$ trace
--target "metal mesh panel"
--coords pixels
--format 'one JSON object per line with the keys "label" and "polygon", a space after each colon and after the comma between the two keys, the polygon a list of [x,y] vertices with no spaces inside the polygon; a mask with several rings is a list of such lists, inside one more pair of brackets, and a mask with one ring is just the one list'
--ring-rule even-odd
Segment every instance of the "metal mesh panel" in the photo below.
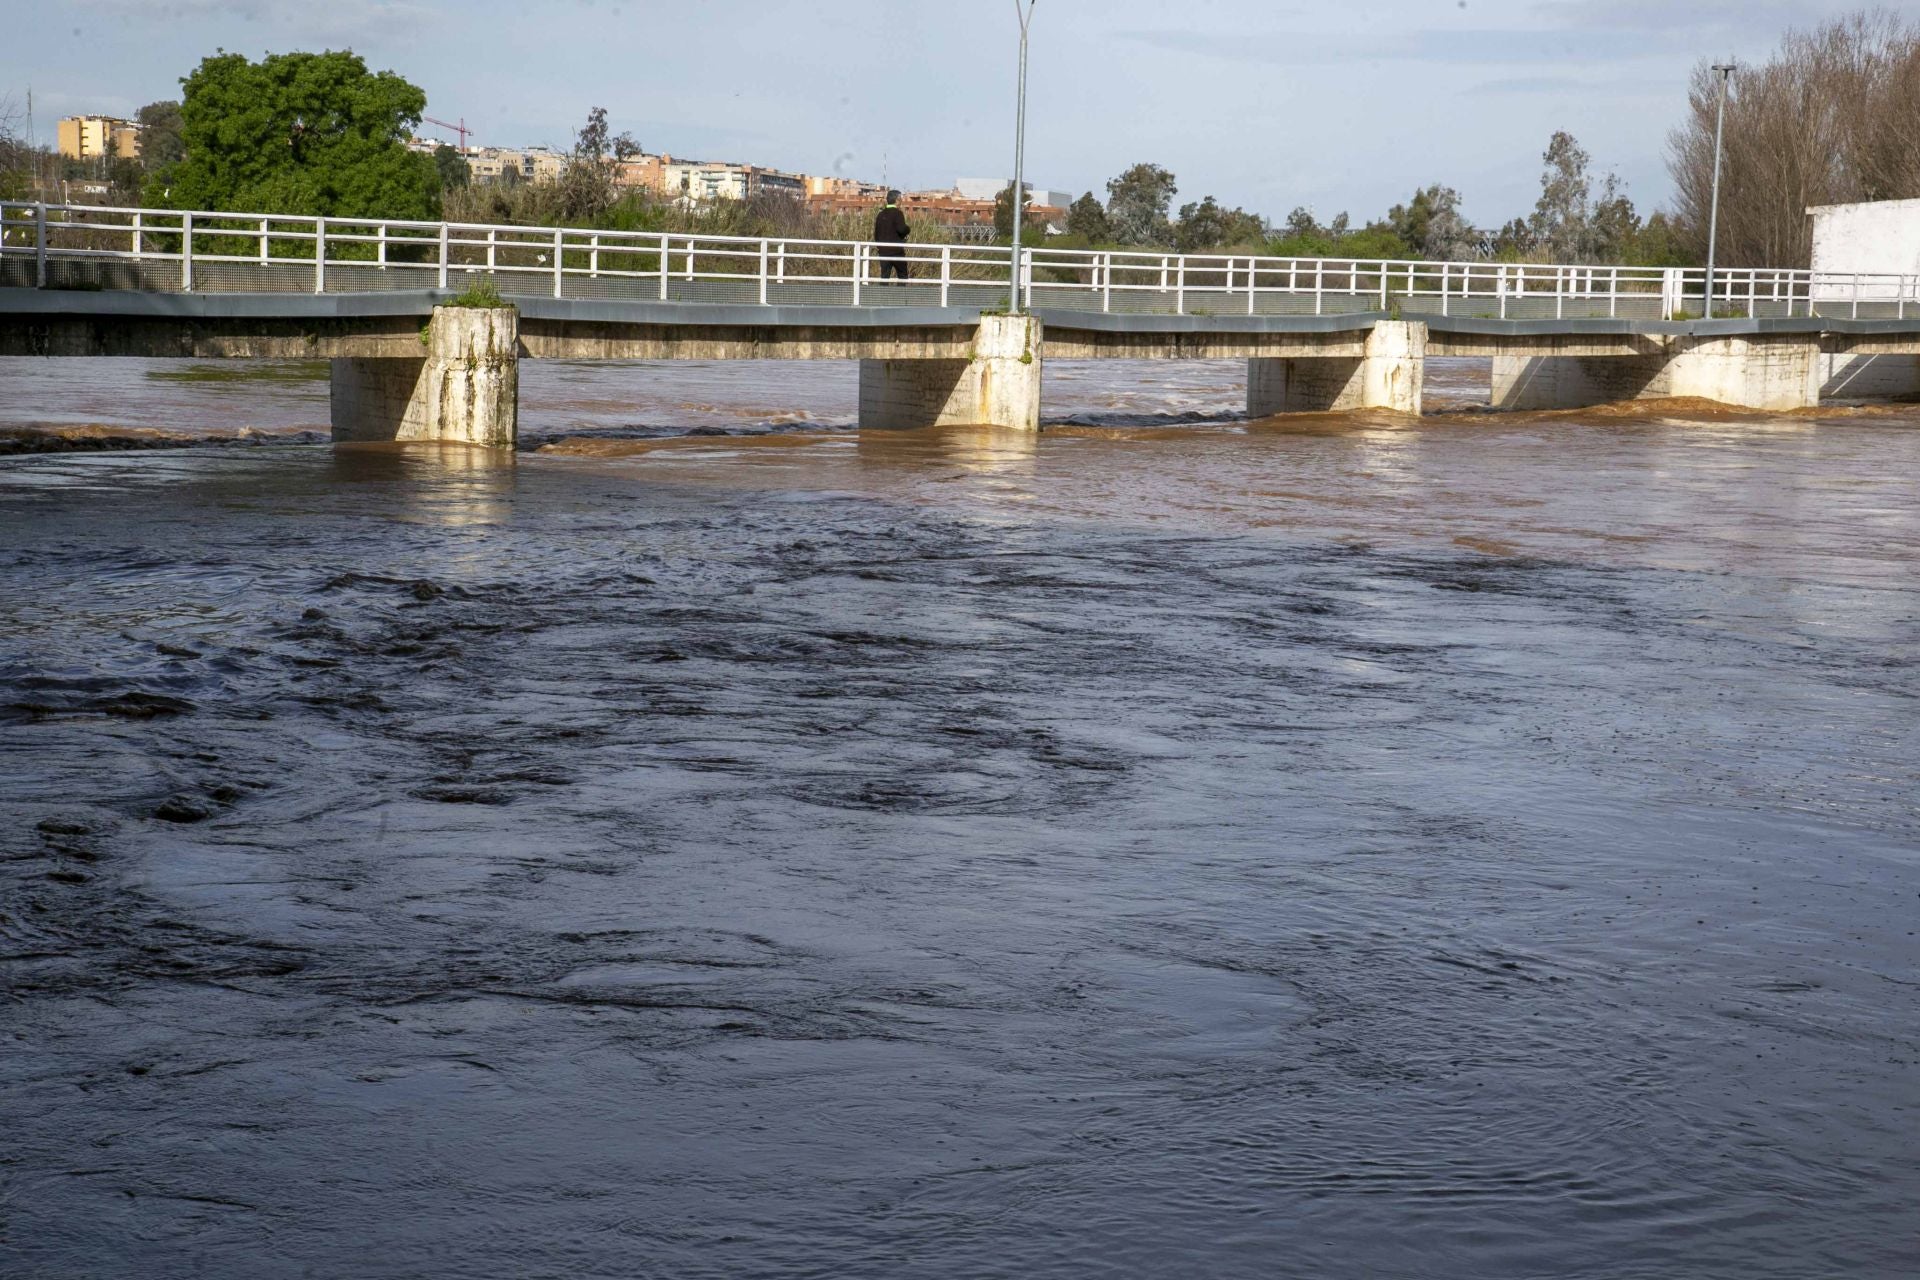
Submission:
{"label": "metal mesh panel", "polygon": [[852,280],[842,281],[793,282],[769,285],[768,300],[771,305],[825,305],[844,306],[851,305],[853,300]]}
{"label": "metal mesh panel", "polygon": [[[181,283],[179,263],[87,258],[64,259],[50,255],[47,264],[47,284],[51,288],[98,290],[123,290],[157,292],[178,291]],[[33,284],[33,263],[29,260],[24,263],[27,284]]]}
{"label": "metal mesh panel", "polygon": [[326,268],[325,277],[326,293],[359,293],[424,290],[437,287],[438,265],[379,265],[335,263],[329,262]]}
{"label": "metal mesh panel", "polygon": [[[199,293],[268,293],[313,292],[315,280],[314,263],[278,262],[265,264],[236,262],[206,262],[195,259],[194,268],[194,292]],[[177,274],[179,264],[173,264]]]}
{"label": "metal mesh panel", "polygon": [[568,275],[563,281],[564,297],[571,299],[625,301],[636,302],[657,301],[659,296],[659,282],[657,277],[607,276],[578,276]]}

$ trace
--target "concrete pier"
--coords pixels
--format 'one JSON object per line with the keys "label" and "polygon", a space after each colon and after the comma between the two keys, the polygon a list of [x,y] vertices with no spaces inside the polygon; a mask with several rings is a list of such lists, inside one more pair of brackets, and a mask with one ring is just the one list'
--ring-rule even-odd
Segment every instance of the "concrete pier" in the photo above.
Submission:
{"label": "concrete pier", "polygon": [[959,425],[986,425],[1035,431],[1039,429],[1043,354],[1043,325],[1032,315],[982,315],[969,355],[963,359],[864,359],[860,360],[859,419],[861,427],[896,428]]}
{"label": "concrete pier", "polygon": [[1839,400],[1860,399],[1886,399],[1905,400],[1920,399],[1920,354],[1860,354],[1846,352],[1823,354],[1820,375],[1822,397]]}
{"label": "concrete pier", "polygon": [[422,355],[416,358],[334,358],[331,363],[331,436],[336,443],[379,441],[430,441],[512,449],[517,439],[518,377],[518,315],[512,308],[463,308],[436,306],[423,337]]}
{"label": "concrete pier", "polygon": [[1421,412],[1427,327],[1425,323],[1385,320],[1376,322],[1366,337],[1363,356],[1354,357],[1248,358],[1247,408],[1250,416],[1260,417],[1289,412],[1342,412],[1360,409],[1377,409],[1417,415]]}
{"label": "concrete pier", "polygon": [[1739,408],[1779,412],[1818,405],[1825,364],[1817,334],[1785,334],[1726,336],[1676,335],[1642,339],[1634,353],[1589,356],[1502,354],[1493,356],[1491,403],[1501,409],[1556,409],[1638,399],[1700,398]]}

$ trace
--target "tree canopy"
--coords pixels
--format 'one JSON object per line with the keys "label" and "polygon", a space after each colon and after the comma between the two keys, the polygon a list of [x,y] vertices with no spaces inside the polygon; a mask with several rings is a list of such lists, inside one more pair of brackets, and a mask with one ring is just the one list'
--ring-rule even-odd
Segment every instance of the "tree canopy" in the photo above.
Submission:
{"label": "tree canopy", "polygon": [[141,162],[150,173],[177,163],[184,157],[181,104],[175,101],[165,100],[147,104],[139,109],[136,118],[140,126]]}
{"label": "tree canopy", "polygon": [[[1734,266],[1807,266],[1811,260],[1812,226],[1805,209],[1817,205],[1920,197],[1920,132],[1914,125],[1920,106],[1920,22],[1879,8],[1788,33],[1771,59],[1740,66],[1732,75],[1726,113],[1719,227],[1719,262]],[[1688,116],[1669,138],[1669,167],[1676,190],[1673,226],[1695,261],[1705,255],[1714,173],[1714,143],[1721,83],[1705,60],[1693,70]]]}
{"label": "tree canopy", "polygon": [[1165,244],[1172,238],[1168,214],[1177,186],[1175,174],[1157,165],[1142,162],[1107,183],[1109,195],[1107,214],[1112,231],[1120,242],[1131,245]]}
{"label": "tree canopy", "polygon": [[425,93],[392,72],[370,73],[360,56],[344,50],[319,53],[269,54],[256,64],[239,54],[221,52],[206,59],[182,82],[185,92],[180,111],[184,158],[159,180],[149,198],[164,207],[257,211],[317,216],[429,219],[438,216],[440,183],[433,158],[409,151],[403,143],[425,108]]}

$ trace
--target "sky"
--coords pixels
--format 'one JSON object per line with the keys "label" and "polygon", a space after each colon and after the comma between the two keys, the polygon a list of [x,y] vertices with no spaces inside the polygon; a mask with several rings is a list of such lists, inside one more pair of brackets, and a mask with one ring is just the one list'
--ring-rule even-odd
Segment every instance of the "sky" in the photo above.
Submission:
{"label": "sky", "polygon": [[[1487,227],[1529,211],[1538,192],[1541,152],[1555,129],[1570,130],[1592,154],[1596,171],[1618,173],[1643,213],[1668,203],[1665,139],[1684,111],[1688,73],[1700,59],[1764,60],[1788,28],[1810,26],[1859,7],[1857,0],[1038,0],[1031,34],[1026,175],[1038,187],[1102,193],[1108,178],[1144,160],[1175,172],[1182,202],[1209,195],[1280,221],[1296,205],[1365,222],[1432,181],[1458,188],[1468,217]],[[468,123],[480,144],[566,146],[592,105],[649,150],[928,188],[1012,172],[1018,23],[1009,0],[0,0],[0,99],[33,96],[36,133],[50,142],[57,117],[82,112],[128,115],[145,102],[179,96],[178,80],[218,47],[247,54],[347,47],[426,90],[431,116]],[[1920,0],[1898,0],[1883,6],[1920,20]]]}

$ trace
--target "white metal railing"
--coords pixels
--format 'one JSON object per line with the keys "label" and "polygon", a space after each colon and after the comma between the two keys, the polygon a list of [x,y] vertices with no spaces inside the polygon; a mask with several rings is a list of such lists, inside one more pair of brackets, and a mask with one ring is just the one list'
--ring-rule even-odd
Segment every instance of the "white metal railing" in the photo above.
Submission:
{"label": "white metal railing", "polygon": [[[1010,257],[1007,247],[980,243],[908,244],[898,258],[877,244],[804,239],[144,209],[0,202],[0,286],[193,292],[360,292],[457,287],[486,276],[504,295],[777,304],[1003,306]],[[1178,254],[1144,250],[1063,250],[1042,247],[1022,254],[1021,297],[1028,306],[1094,311],[1223,316],[1381,312],[1498,318],[1680,318],[1706,313],[1702,270],[1578,265],[1287,258],[1240,254]],[[1714,315],[1904,317],[1908,305],[1920,309],[1920,277],[1739,268],[1714,273]]]}

